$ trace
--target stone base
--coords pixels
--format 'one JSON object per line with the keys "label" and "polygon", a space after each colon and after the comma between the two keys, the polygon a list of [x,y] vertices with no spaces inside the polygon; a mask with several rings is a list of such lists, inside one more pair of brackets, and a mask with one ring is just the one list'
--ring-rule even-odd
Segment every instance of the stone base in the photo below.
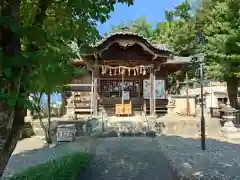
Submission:
{"label": "stone base", "polygon": [[168,110],[167,111],[167,116],[171,116],[176,115],[175,110],[175,106],[168,105],[166,106]]}
{"label": "stone base", "polygon": [[75,117],[75,106],[69,105],[67,106],[66,107],[66,112],[65,116],[70,119],[74,119]]}
{"label": "stone base", "polygon": [[157,120],[157,116],[147,116],[147,120],[152,121],[153,121]]}
{"label": "stone base", "polygon": [[222,130],[222,135],[224,138],[231,139],[239,139],[240,137],[240,132],[223,132]]}
{"label": "stone base", "polygon": [[221,131],[224,132],[228,133],[237,132],[237,129],[234,125],[232,121],[228,121],[230,122],[226,122],[222,128]]}
{"label": "stone base", "polygon": [[232,121],[229,121],[225,123],[221,130],[222,134],[223,137],[231,139],[236,138],[240,138],[240,133],[237,132],[237,129],[234,125]]}
{"label": "stone base", "polygon": [[235,127],[224,127],[226,126],[222,127],[221,131],[224,132],[228,133],[232,133],[237,132],[237,128]]}

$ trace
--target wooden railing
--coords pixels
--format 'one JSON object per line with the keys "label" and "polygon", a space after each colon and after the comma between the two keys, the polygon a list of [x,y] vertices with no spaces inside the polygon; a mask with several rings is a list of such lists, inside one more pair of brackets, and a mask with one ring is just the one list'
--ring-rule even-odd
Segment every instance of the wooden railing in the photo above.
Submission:
{"label": "wooden railing", "polygon": [[[224,113],[222,111],[221,113],[221,108],[219,108],[211,107],[210,109],[210,113],[211,117],[216,117],[222,119],[222,117]],[[240,111],[236,112],[234,114],[235,118],[236,117],[233,122],[235,125],[240,125]]]}

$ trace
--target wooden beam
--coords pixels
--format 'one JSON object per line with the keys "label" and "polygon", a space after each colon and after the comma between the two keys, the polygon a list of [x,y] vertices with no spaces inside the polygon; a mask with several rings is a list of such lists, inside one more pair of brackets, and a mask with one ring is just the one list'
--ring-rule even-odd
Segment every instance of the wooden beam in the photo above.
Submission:
{"label": "wooden beam", "polygon": [[89,86],[90,88],[91,84],[65,84],[67,85],[63,85],[66,86],[79,87],[84,87]]}

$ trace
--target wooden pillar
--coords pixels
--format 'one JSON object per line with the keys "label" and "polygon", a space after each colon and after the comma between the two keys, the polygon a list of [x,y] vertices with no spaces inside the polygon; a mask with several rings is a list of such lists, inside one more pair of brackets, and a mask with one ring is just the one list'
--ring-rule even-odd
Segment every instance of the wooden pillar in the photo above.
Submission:
{"label": "wooden pillar", "polygon": [[186,71],[186,94],[187,108],[187,112],[186,112],[188,116],[190,115],[190,111],[189,98],[189,86],[188,82],[189,82],[188,78],[188,74]]}
{"label": "wooden pillar", "polygon": [[156,114],[156,86],[155,79],[156,79],[155,75],[155,71],[153,68],[153,116],[157,115]]}
{"label": "wooden pillar", "polygon": [[97,94],[98,90],[98,79],[99,75],[98,77],[99,72],[98,74],[99,69],[97,65],[94,69],[93,84],[93,116],[98,116],[98,92]]}
{"label": "wooden pillar", "polygon": [[94,102],[94,69],[92,69],[91,72],[91,117],[93,114],[93,108],[94,104],[93,106]]}
{"label": "wooden pillar", "polygon": [[154,111],[155,104],[154,106],[155,101],[154,98],[155,100],[154,96],[155,92],[153,91],[155,91],[154,87],[155,87],[154,83],[155,85],[154,78],[155,80],[154,75],[154,70],[152,66],[150,69],[150,78],[149,76],[150,80],[150,116],[154,116],[154,113],[155,109]]}

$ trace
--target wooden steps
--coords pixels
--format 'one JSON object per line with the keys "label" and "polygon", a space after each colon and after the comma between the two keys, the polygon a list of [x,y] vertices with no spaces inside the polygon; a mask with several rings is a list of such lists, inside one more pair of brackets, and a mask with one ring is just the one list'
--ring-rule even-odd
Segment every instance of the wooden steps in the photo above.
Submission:
{"label": "wooden steps", "polygon": [[[155,109],[156,116],[157,115],[163,115],[167,113],[167,107],[165,106],[157,106]],[[150,112],[150,107],[146,107],[146,114],[149,114]]]}

